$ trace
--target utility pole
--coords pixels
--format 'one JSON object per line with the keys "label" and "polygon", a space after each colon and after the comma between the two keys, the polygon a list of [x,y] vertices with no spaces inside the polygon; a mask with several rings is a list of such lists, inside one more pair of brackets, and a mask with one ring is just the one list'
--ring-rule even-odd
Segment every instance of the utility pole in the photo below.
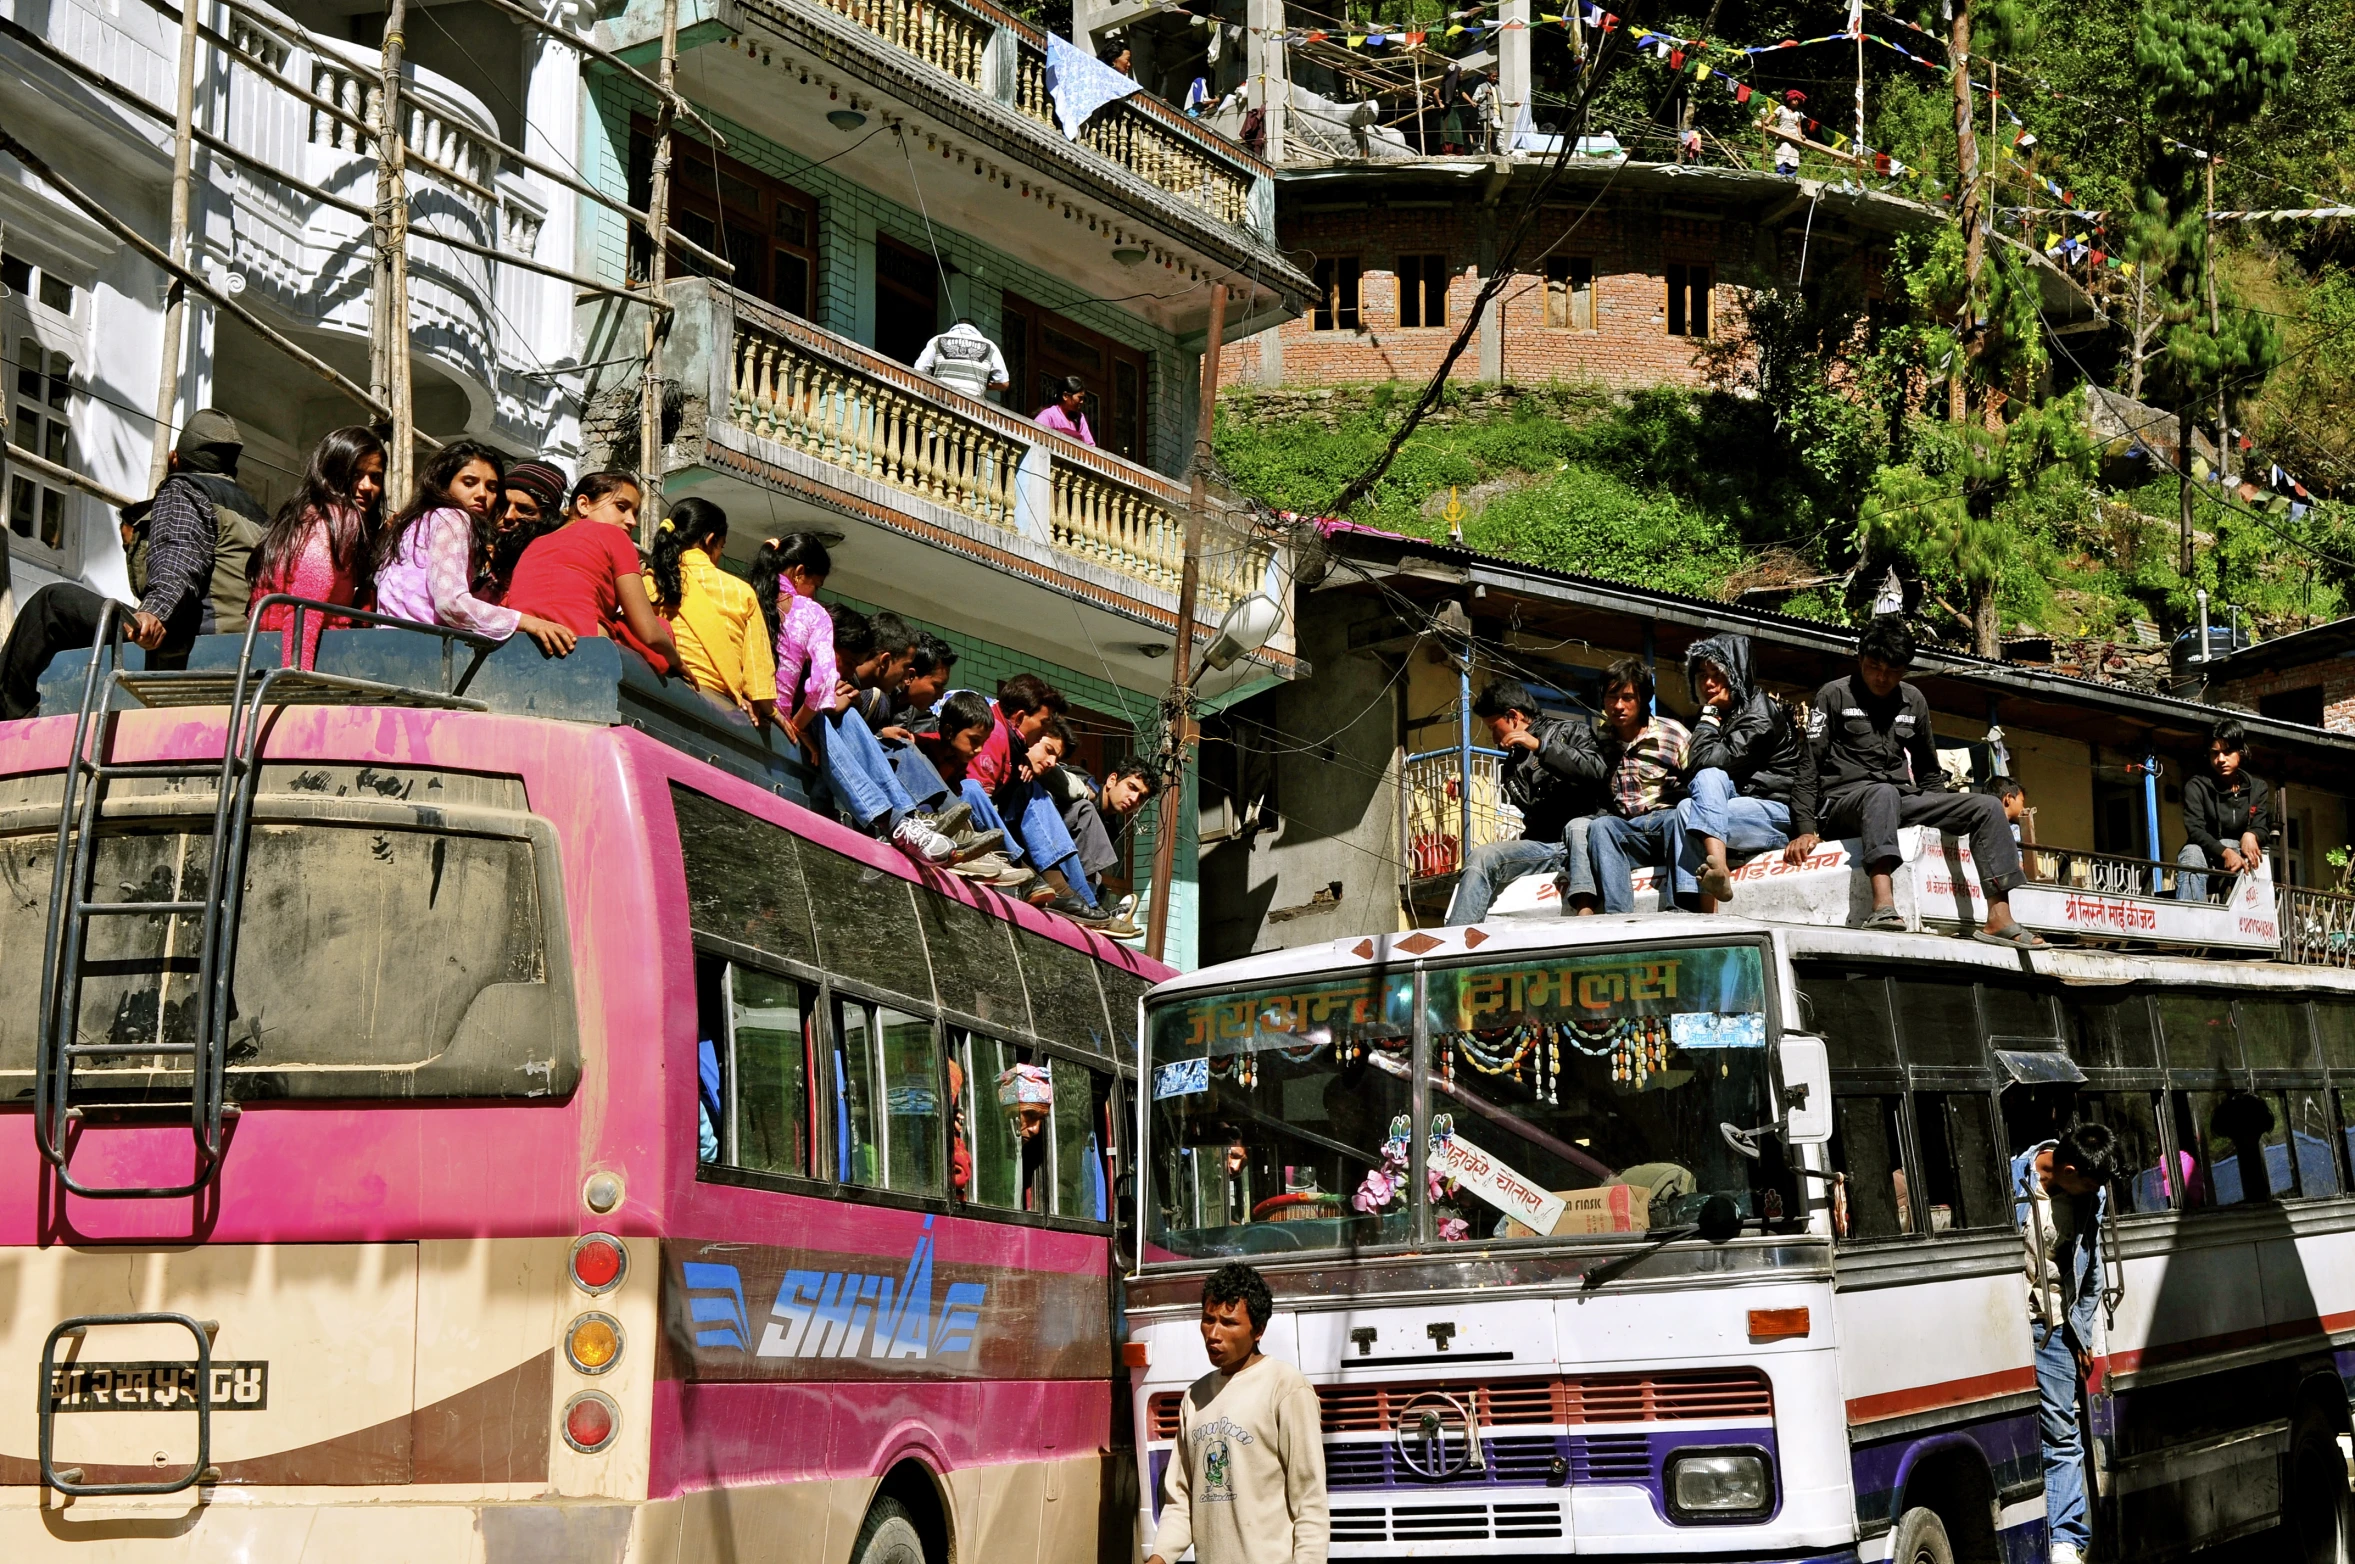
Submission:
{"label": "utility pole", "polygon": [[664,307],[668,236],[667,217],[671,156],[671,138],[675,115],[678,0],[664,0],[658,79],[662,94],[654,130],[648,217],[650,248],[648,291],[654,308],[648,311],[644,334],[645,366],[641,385],[640,468],[644,487],[641,508],[641,536],[650,545],[662,514],[662,415],[664,402],[661,353],[669,322]]}
{"label": "utility pole", "polygon": [[1158,820],[1145,952],[1158,961],[1165,951],[1185,772],[1193,740],[1190,701],[1192,647],[1203,528],[1209,503],[1207,481],[1210,464],[1227,292],[1224,282],[1211,284],[1207,341],[1201,367],[1200,407],[1182,566],[1169,705],[1169,741],[1175,766],[1163,789]]}
{"label": "utility pole", "polygon": [[[2203,215],[2203,270],[2212,341],[2220,335],[2220,317],[2213,256],[2213,215],[2215,208],[2216,133],[2212,127],[2204,160],[2206,200]],[[2227,382],[2220,376],[2217,391],[2216,475],[2220,482],[2227,472],[2232,444],[2227,401]]]}
{"label": "utility pole", "polygon": [[[381,69],[377,115],[377,169],[370,381],[372,396],[391,410],[385,485],[388,512],[406,504],[414,489],[414,422],[410,380],[406,250],[408,210],[405,186],[405,138],[402,123],[402,83],[406,0],[390,0],[381,47]],[[182,0],[192,11],[197,0]]]}
{"label": "utility pole", "polygon": [[1958,143],[1958,217],[1963,226],[1965,241],[1965,287],[1958,332],[1958,358],[1951,368],[1949,383],[1949,418],[1959,427],[1969,416],[1967,360],[1974,355],[1977,338],[1978,285],[1983,261],[1980,173],[1970,81],[1970,14],[1967,0],[1954,4],[1949,43]]}
{"label": "utility pole", "polygon": [[[192,171],[196,56],[199,38],[199,0],[182,0],[172,180],[166,253],[183,266],[188,262]],[[164,322],[149,481],[150,493],[160,487],[168,471],[168,457],[174,438],[187,303],[185,287],[176,278],[170,281]]]}

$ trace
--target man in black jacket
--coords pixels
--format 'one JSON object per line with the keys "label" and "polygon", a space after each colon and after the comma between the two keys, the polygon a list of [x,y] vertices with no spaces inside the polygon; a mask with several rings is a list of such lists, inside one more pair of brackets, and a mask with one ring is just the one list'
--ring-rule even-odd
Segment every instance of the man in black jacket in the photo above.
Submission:
{"label": "man in black jacket", "polygon": [[1588,817],[1607,811],[1603,787],[1608,769],[1590,724],[1544,717],[1531,694],[1517,682],[1497,679],[1481,691],[1472,712],[1486,722],[1496,746],[1504,751],[1502,799],[1520,809],[1523,820],[1522,838],[1484,844],[1471,850],[1445,919],[1450,926],[1473,924],[1485,917],[1498,890],[1523,875],[1569,870],[1570,885],[1591,897],[1594,885],[1586,849]]}
{"label": "man in black jacket", "polygon": [[2210,775],[2189,778],[2183,789],[2183,816],[2188,840],[2178,856],[2177,899],[2191,901],[2207,899],[2207,874],[2187,871],[2222,869],[2236,874],[2256,870],[2272,840],[2270,787],[2245,770],[2247,735],[2237,719],[2223,718],[2214,725],[2210,745]]}
{"label": "man in black jacket", "polygon": [[1686,680],[1701,708],[1693,729],[1687,763],[1686,798],[1677,806],[1683,830],[1683,846],[1676,868],[1679,893],[1700,895],[1702,911],[1711,911],[1734,894],[1728,861],[1740,862],[1787,845],[1791,826],[1790,801],[1798,775],[1810,759],[1782,703],[1753,684],[1749,638],[1730,633],[1697,641],[1686,651]]}
{"label": "man in black jacket", "polygon": [[1785,850],[1786,862],[1801,863],[1819,846],[1820,835],[1861,835],[1861,861],[1871,877],[1873,908],[1863,927],[1902,932],[1905,922],[1894,906],[1892,875],[1900,861],[1899,827],[1915,824],[1969,837],[1972,857],[1987,905],[1987,920],[1973,938],[2011,948],[2042,949],[2046,942],[2016,923],[2008,904],[2009,891],[2022,882],[2019,857],[2001,802],[1987,794],[1945,791],[1925,696],[1903,679],[1916,647],[1897,615],[1877,616],[1859,637],[1858,672],[1825,685],[1817,694],[1807,724],[1812,765],[1802,768],[1790,805],[1795,835]]}

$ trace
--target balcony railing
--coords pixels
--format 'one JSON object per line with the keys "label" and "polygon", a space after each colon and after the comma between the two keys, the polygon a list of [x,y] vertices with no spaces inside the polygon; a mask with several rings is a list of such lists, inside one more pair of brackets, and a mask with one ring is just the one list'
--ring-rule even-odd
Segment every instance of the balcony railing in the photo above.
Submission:
{"label": "balcony railing", "polygon": [[[1061,134],[1045,84],[1045,36],[1018,18],[976,0],[810,0],[981,93],[999,96],[988,59],[992,40],[1001,30],[1015,51],[1010,107]],[[1253,182],[1270,171],[1251,155],[1141,92],[1098,112],[1084,128],[1080,140],[1095,152],[1223,225],[1241,227],[1250,220]]]}
{"label": "balcony railing", "polygon": [[[827,331],[725,289],[712,289],[733,310],[724,408],[714,403],[712,418],[987,527],[1030,537],[1074,558],[1165,594],[1178,592],[1189,491],[1150,470],[1051,433],[990,403],[963,396]],[[1200,618],[1214,623],[1237,598],[1260,589],[1275,551],[1274,541],[1223,518],[1212,518],[1204,539],[1197,601]]]}
{"label": "balcony railing", "polygon": [[2277,890],[2282,938],[2281,959],[2292,964],[2355,968],[2355,897],[2284,884]]}
{"label": "balcony railing", "polygon": [[1467,818],[1470,848],[1520,837],[1524,825],[1519,810],[1501,801],[1502,751],[1471,749],[1468,769],[1464,750],[1453,748],[1406,756],[1403,777],[1405,838],[1410,879],[1429,879],[1457,873],[1462,867]]}

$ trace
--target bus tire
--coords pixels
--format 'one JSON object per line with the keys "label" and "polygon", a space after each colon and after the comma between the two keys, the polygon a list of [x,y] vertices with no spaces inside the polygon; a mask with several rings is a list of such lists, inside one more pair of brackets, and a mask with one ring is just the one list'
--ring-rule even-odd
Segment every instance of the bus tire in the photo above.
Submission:
{"label": "bus tire", "polygon": [[2350,1501],[2347,1467],[2337,1442],[2335,1426],[2323,1416],[2310,1409],[2296,1421],[2289,1458],[2288,1491],[2283,1518],[2298,1564],[2346,1564],[2349,1557]]}
{"label": "bus tire", "polygon": [[1943,1520],[1933,1511],[1922,1506],[1907,1510],[1901,1517],[1895,1529],[1890,1564],[1955,1564],[1955,1557]]}
{"label": "bus tire", "polygon": [[878,1498],[868,1512],[852,1551],[852,1564],[929,1564],[921,1535],[905,1507],[896,1499],[886,1496]]}

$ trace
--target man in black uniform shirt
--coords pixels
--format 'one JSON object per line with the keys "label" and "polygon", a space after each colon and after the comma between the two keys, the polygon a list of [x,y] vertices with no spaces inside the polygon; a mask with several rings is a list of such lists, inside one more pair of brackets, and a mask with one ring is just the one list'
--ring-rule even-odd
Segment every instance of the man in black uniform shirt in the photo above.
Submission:
{"label": "man in black uniform shirt", "polygon": [[[2244,769],[2248,740],[2240,722],[2226,717],[2215,724],[2210,745],[2210,775],[2191,777],[2183,787],[2183,817],[2188,839],[2177,860],[2184,870],[2255,871],[2272,837],[2270,787]],[[2208,875],[2184,871],[2176,877],[2176,898],[2202,901],[2207,895]]]}
{"label": "man in black uniform shirt", "polygon": [[2043,949],[2046,942],[2014,921],[2008,903],[2009,891],[2023,881],[2018,854],[2000,800],[1985,794],[1947,792],[1937,757],[1927,699],[1903,679],[1916,651],[1912,637],[1896,615],[1875,618],[1860,637],[1858,672],[1825,685],[1816,695],[1807,725],[1812,765],[1802,766],[1791,807],[1794,836],[1784,853],[1788,863],[1802,863],[1825,836],[1861,835],[1862,860],[1871,878],[1873,909],[1864,927],[1900,931],[1905,925],[1895,906],[1891,875],[1901,860],[1899,827],[1916,824],[1967,836],[1987,905],[1986,924],[1973,935],[1981,941],[2018,948]]}

